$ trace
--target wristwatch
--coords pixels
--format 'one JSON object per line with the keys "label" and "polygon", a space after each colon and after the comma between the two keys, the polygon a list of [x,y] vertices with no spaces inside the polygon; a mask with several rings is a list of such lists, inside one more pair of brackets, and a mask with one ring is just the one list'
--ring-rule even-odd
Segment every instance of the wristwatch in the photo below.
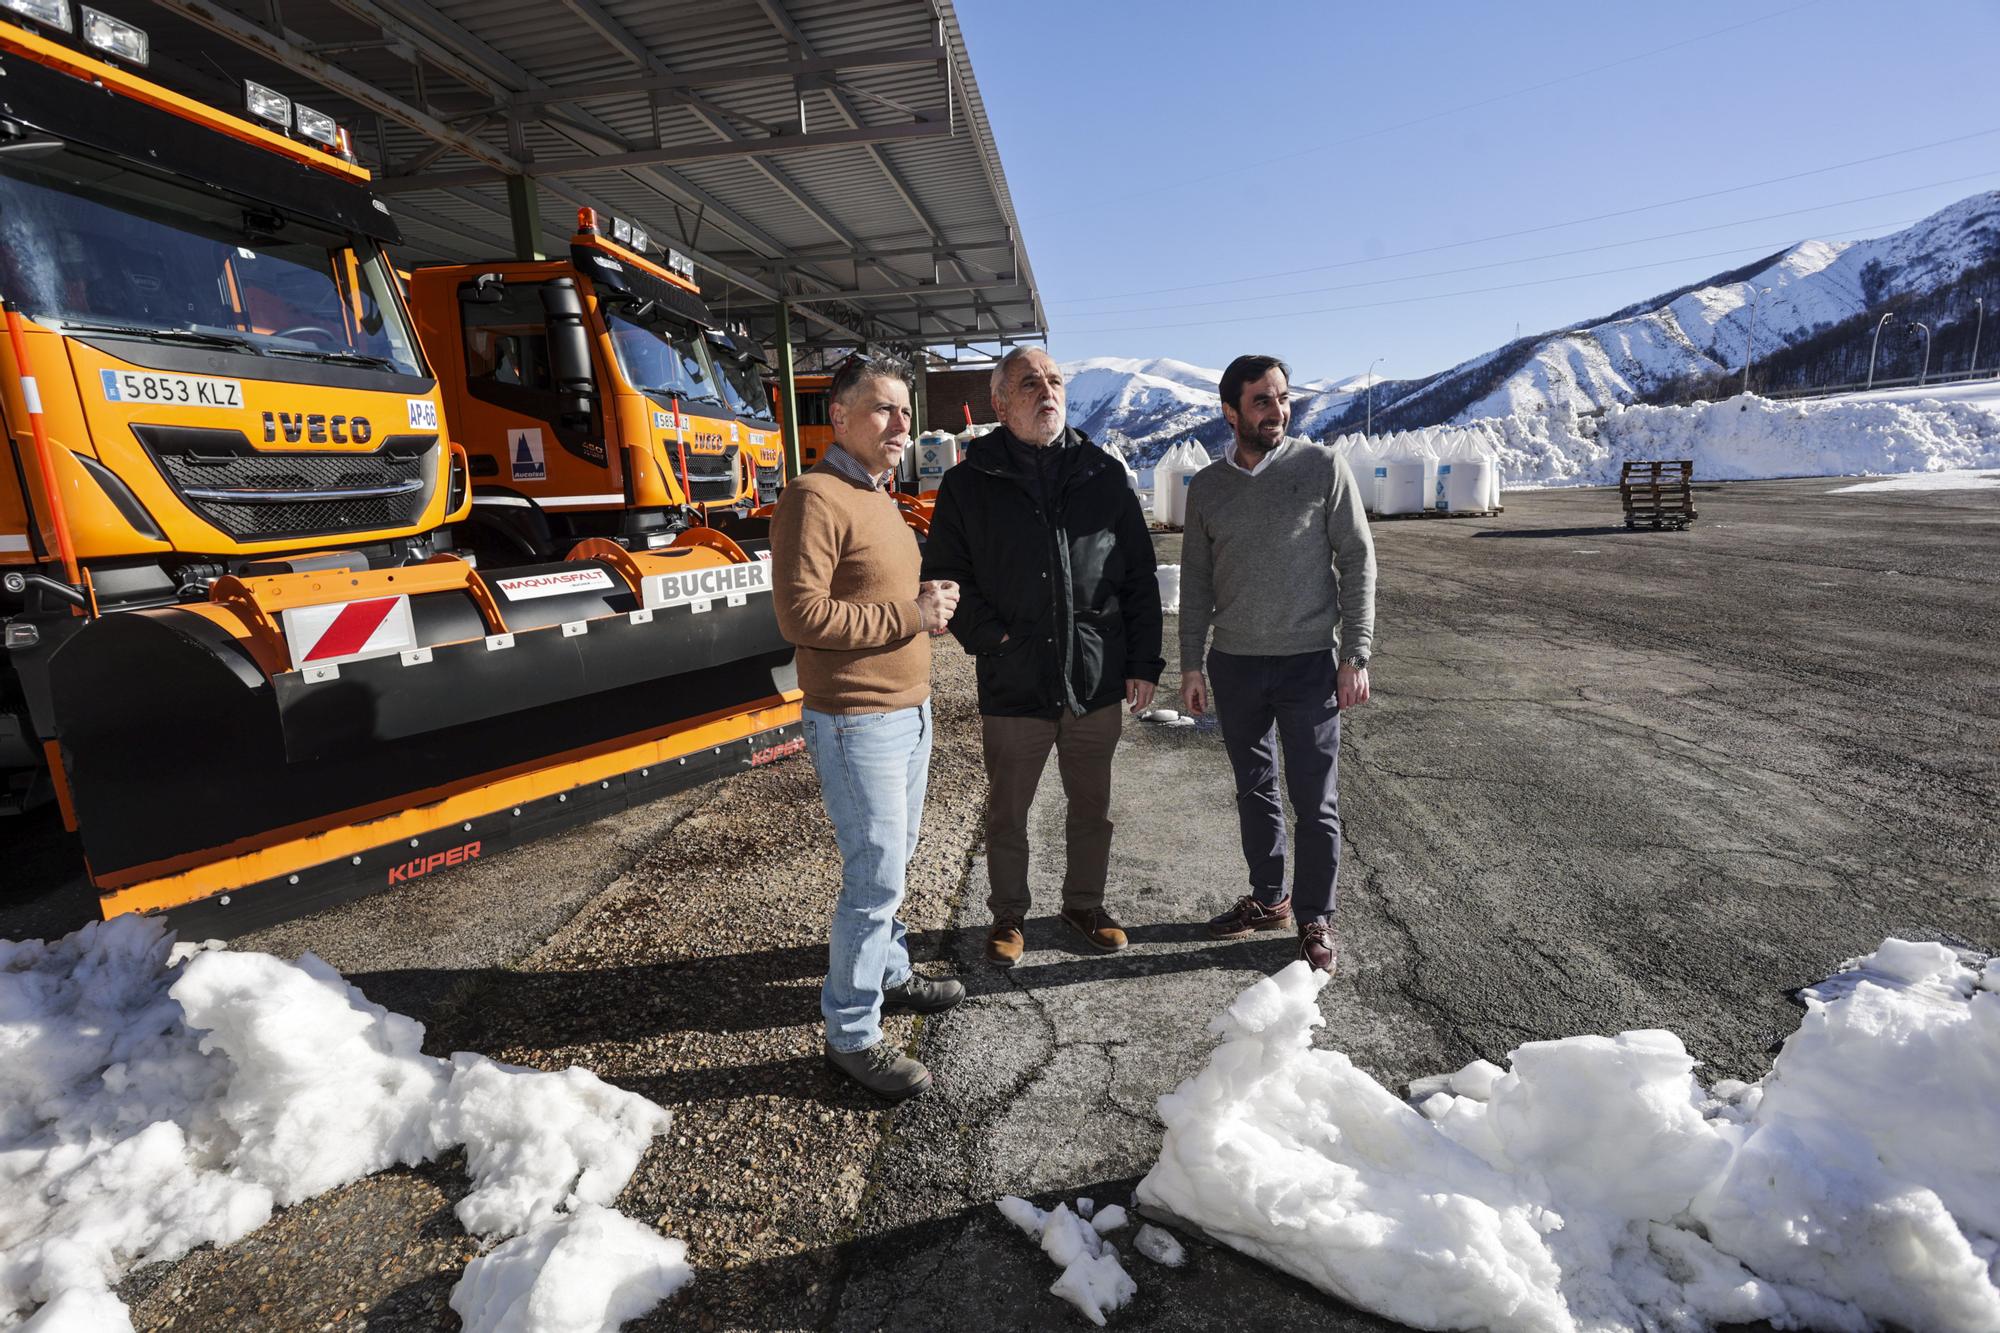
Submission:
{"label": "wristwatch", "polygon": [[1364,671],[1368,668],[1369,658],[1357,655],[1344,658],[1340,664]]}

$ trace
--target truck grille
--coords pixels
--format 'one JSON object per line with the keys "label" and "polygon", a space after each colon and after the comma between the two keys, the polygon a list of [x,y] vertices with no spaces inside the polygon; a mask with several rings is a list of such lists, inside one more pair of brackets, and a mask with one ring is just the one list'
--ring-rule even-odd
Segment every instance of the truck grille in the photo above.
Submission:
{"label": "truck grille", "polygon": [[730,445],[720,454],[695,454],[691,452],[687,455],[688,486],[691,500],[698,502],[726,501],[735,498],[739,488],[738,446]]}
{"label": "truck grille", "polygon": [[412,526],[421,518],[437,483],[437,437],[433,435],[390,435],[368,453],[317,451],[260,452],[238,431],[134,425],[134,432],[188,509],[235,540],[256,540],[368,532]]}

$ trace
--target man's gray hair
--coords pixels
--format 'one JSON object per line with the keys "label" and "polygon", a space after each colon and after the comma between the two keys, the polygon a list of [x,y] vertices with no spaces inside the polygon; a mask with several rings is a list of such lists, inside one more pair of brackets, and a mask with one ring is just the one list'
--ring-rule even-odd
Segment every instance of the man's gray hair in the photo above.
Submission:
{"label": "man's gray hair", "polygon": [[1031,352],[1040,351],[1046,353],[1044,348],[1023,344],[1012,346],[1001,358],[990,375],[989,394],[994,410],[998,413],[1000,397],[1008,375],[1017,363]]}

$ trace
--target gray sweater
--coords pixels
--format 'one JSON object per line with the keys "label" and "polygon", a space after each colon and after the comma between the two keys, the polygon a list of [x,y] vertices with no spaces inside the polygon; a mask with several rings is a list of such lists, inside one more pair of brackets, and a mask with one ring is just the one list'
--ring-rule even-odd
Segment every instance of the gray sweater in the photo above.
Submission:
{"label": "gray sweater", "polygon": [[1295,436],[1281,442],[1254,478],[1224,460],[1211,463],[1191,480],[1187,494],[1180,610],[1182,670],[1202,670],[1208,631],[1214,630],[1214,648],[1231,654],[1276,656],[1338,648],[1342,659],[1369,657],[1373,636],[1375,560],[1363,503],[1350,467],[1330,448]]}

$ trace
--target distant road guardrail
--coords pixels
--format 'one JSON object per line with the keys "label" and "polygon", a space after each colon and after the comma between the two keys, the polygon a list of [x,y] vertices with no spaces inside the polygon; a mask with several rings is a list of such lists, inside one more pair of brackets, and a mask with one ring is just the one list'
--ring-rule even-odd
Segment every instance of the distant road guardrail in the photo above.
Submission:
{"label": "distant road guardrail", "polygon": [[1773,400],[1798,399],[1836,396],[1842,394],[1908,387],[1921,387],[2000,378],[2000,368],[1986,371],[1941,372],[1922,377],[1877,378],[1872,386],[1864,382],[1827,386],[1814,386],[1802,388],[1758,391],[1758,396]]}

